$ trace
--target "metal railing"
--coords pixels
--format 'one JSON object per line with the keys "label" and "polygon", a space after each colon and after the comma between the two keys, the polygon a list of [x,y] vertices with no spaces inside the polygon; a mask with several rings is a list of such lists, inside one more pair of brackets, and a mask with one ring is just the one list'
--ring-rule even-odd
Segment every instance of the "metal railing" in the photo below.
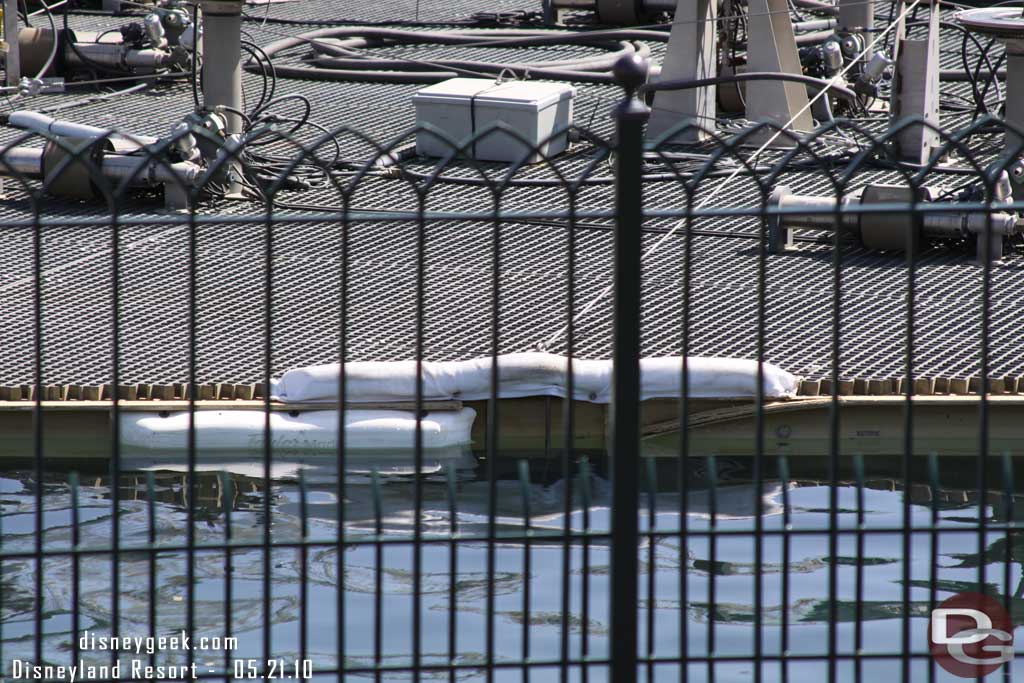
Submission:
{"label": "metal railing", "polygon": [[[928,616],[947,594],[973,591],[994,597],[1015,619],[1022,609],[1011,566],[1019,561],[1014,453],[992,453],[990,422],[993,401],[1017,401],[989,369],[993,250],[1013,245],[1017,204],[1005,192],[1012,155],[981,152],[972,139],[1000,131],[997,120],[975,121],[942,141],[959,159],[956,185],[940,202],[924,200],[927,181],[950,170],[885,161],[886,139],[855,122],[834,122],[803,138],[770,125],[711,135],[697,164],[667,143],[645,144],[641,65],[623,62],[617,70],[627,95],[615,108],[614,141],[583,131],[574,133],[593,155],[568,177],[556,160],[496,169],[465,158],[473,142],[452,142],[452,155],[429,172],[402,167],[403,140],[376,148],[373,160],[343,176],[324,150],[347,129],[302,144],[274,128],[235,145],[210,138],[223,153],[205,165],[182,157],[207,131],[186,130],[118,157],[98,143],[47,138],[46,152],[29,133],[2,157],[10,212],[2,228],[32,234],[19,286],[29,294],[33,382],[5,381],[5,411],[31,415],[29,445],[0,516],[0,660],[5,678],[24,665],[124,664],[120,677],[99,669],[90,681],[183,677],[133,667],[181,665],[196,679],[279,677],[356,680],[790,680],[798,678],[940,680],[945,673],[926,644]],[[277,251],[290,225],[315,222],[336,246],[337,309],[317,325],[337,330],[334,359],[355,360],[349,311],[353,227],[412,225],[411,317],[416,372],[436,352],[426,338],[431,247],[429,225],[490,225],[484,292],[486,345],[471,352],[491,357],[491,390],[472,460],[436,464],[419,421],[404,470],[388,472],[393,463],[356,461],[340,428],[334,453],[320,459],[277,448],[269,436],[276,407],[268,387],[277,374]],[[579,326],[611,300],[610,345],[615,369],[607,454],[577,445],[583,417],[578,402],[544,399],[538,452],[525,459],[502,439],[518,406],[499,397],[498,354],[511,350],[503,340],[503,245],[508,224],[548,225],[565,234],[564,307],[542,345],[568,356],[567,395],[571,396]],[[123,378],[123,262],[140,238],[131,231],[155,224],[179,226],[188,359],[163,397],[191,416],[186,449],[137,475],[138,455],[122,448],[121,417],[135,399],[154,401],[151,383]],[[698,409],[689,392],[695,261],[699,240],[724,238],[738,221],[753,252],[744,276],[753,286],[752,358],[758,362],[747,458],[726,457],[690,439]],[[877,217],[907,246],[885,263],[902,269],[903,371],[886,410],[901,412],[900,448],[879,473],[842,426],[855,381],[844,370],[842,287],[852,236]],[[71,474],[55,444],[60,375],[43,361],[56,333],[48,327],[46,290],[57,276],[47,233],[66,227],[102,244],[107,265],[109,372],[91,388],[109,415],[109,443],[97,442],[101,473]],[[918,377],[915,314],[923,240],[937,236],[979,258],[970,286],[978,289],[976,373],[964,400],[978,444],[970,462],[916,457],[921,393],[953,395]],[[769,269],[794,236],[828,262],[831,287],[826,338],[817,355],[830,358],[811,380],[827,433],[820,456],[795,460],[782,433],[770,433],[763,377],[769,349]],[[249,226],[259,247],[261,335],[254,377],[214,377],[201,367],[200,252],[209,227]],[[648,433],[640,399],[644,288],[654,254],[670,240],[682,263],[666,265],[680,298],[676,326],[683,397],[671,404],[679,436],[672,458],[641,457]],[[264,437],[257,450],[238,458],[250,470],[212,473],[194,425],[207,382],[252,384],[248,398],[262,402]],[[613,230],[614,279],[578,297],[580,233]],[[868,171],[896,177],[910,199],[840,202]],[[776,188],[797,173],[824,179],[828,192],[819,200],[787,204]],[[133,654],[106,651],[82,633],[101,636],[188,637]],[[359,206],[360,191],[368,182],[400,184],[411,206]],[[97,197],[109,213],[82,205],[48,216],[50,192]],[[253,211],[218,199],[226,179],[242,183],[265,208]],[[295,199],[298,186],[337,196],[337,205],[312,207]],[[536,208],[530,193],[562,188],[565,206]],[[492,205],[471,210],[451,198],[469,186]],[[157,213],[152,192],[162,186],[176,213]],[[744,198],[711,201],[733,182],[748,188]],[[888,508],[867,499],[887,486],[900,500]],[[335,410],[352,411],[343,370]],[[654,181],[673,185],[671,200],[649,196]],[[421,415],[428,400],[419,381],[410,408]],[[943,539],[965,549],[946,565]],[[900,574],[868,586],[881,565]],[[818,570],[821,586],[797,585]],[[456,208],[429,206],[436,193]],[[72,384],[75,358],[62,357]],[[819,500],[792,500],[810,490]]]}

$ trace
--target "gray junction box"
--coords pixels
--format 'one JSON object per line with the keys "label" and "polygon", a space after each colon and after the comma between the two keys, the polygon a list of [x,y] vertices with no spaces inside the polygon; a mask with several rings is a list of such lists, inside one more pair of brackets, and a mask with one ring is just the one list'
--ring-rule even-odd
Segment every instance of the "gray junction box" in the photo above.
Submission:
{"label": "gray junction box", "polygon": [[[454,78],[423,88],[413,96],[418,126],[430,125],[458,143],[466,141],[474,134],[483,135],[465,150],[467,156],[484,161],[519,162],[529,151],[528,144],[540,149],[526,159],[526,163],[535,163],[564,151],[568,144],[567,128],[572,124],[572,110],[575,87],[562,83],[531,81],[510,81],[498,82],[486,79]],[[443,158],[453,152],[452,145],[439,136],[419,129],[416,140],[417,154]],[[521,139],[502,131],[484,132],[499,122],[516,131]]]}

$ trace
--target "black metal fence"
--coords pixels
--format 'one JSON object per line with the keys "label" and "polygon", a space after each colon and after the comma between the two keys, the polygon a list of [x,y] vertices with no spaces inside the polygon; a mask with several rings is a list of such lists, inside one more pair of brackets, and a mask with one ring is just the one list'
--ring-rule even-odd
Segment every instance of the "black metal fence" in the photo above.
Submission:
{"label": "black metal fence", "polygon": [[[920,167],[889,160],[886,140],[866,125],[837,120],[807,137],[768,125],[719,133],[687,152],[667,142],[645,145],[640,63],[623,62],[617,70],[627,97],[615,107],[613,140],[575,130],[572,164],[493,166],[465,159],[472,142],[453,142],[451,158],[422,173],[401,151],[412,137],[376,149],[368,163],[345,168],[332,145],[356,134],[340,129],[315,141],[298,141],[268,125],[238,143],[195,129],[143,145],[111,164],[106,143],[48,139],[45,152],[10,153],[3,162],[10,212],[2,228],[25,257],[0,302],[14,320],[4,379],[10,477],[3,493],[0,645],[3,676],[70,680],[70,671],[27,667],[95,666],[77,680],[313,678],[343,680],[948,680],[927,633],[931,610],[951,595],[971,591],[994,597],[1015,620],[1021,614],[1014,453],[1019,365],[1015,308],[992,306],[994,282],[1014,298],[1017,208],[1000,172],[1013,166],[992,118],[965,123],[957,134],[941,133],[958,162]],[[373,226],[382,251],[392,225],[407,231],[412,254],[398,312],[413,337],[394,344],[392,360],[490,356],[490,394],[468,460],[442,458],[428,449],[418,420],[409,454],[354,454],[340,428],[330,455],[283,448],[268,437],[281,408],[271,397],[271,380],[297,358],[322,362],[376,359],[367,339],[375,320],[352,315],[354,284],[374,239],[352,245],[359,226]],[[569,359],[565,394],[573,396],[573,363],[609,347],[615,360],[607,454],[580,433],[605,428],[582,401],[541,399],[542,411],[500,397],[498,354],[517,350],[532,303],[506,294],[505,259],[535,235],[510,236],[510,226],[544,227],[562,245],[556,313],[536,324],[550,349]],[[753,395],[712,409],[746,411],[728,456],[696,437],[709,408],[690,397],[688,358],[714,352],[709,324],[758,362]],[[69,297],[70,304],[105,313],[94,343],[65,352],[57,298],[71,234],[104,260],[102,288]],[[261,401],[264,438],[228,465],[201,444],[195,417],[211,409],[209,398]],[[671,447],[655,455],[641,397],[641,356],[667,351],[678,357],[683,397],[669,403]],[[188,415],[187,447],[173,454],[128,453],[121,418],[141,404]],[[866,264],[888,286],[867,310],[880,328],[898,333],[852,344],[844,327],[844,278]],[[303,288],[308,300],[323,295],[328,303],[305,327],[283,322],[304,245],[324,249],[332,286]],[[211,282],[255,277],[257,325],[224,335],[209,311]],[[701,291],[701,259],[735,258],[736,308],[713,309]],[[773,421],[778,406],[816,405],[817,456],[794,453],[796,438]],[[803,398],[765,396],[765,363],[812,349],[801,368]],[[804,314],[807,326],[776,326],[806,262],[829,287]],[[250,249],[255,243],[257,272],[217,274],[216,254],[203,253],[222,229]],[[466,280],[478,286],[465,309],[431,307],[444,269],[480,271]],[[896,435],[852,432],[844,424],[858,398],[898,417]],[[174,261],[168,292],[142,294],[125,263]],[[182,322],[171,338],[141,347],[128,313]],[[875,202],[840,202],[849,189],[881,177],[906,189]],[[964,278],[959,301],[920,301],[921,279]],[[434,251],[465,223],[483,251],[462,260]],[[824,187],[817,203],[784,204],[783,182]],[[919,317],[952,316],[955,344],[941,343]],[[646,316],[651,281],[675,302],[660,319]],[[873,343],[878,357],[898,348],[902,372],[857,359]],[[478,316],[453,332],[470,341],[437,342],[446,316]],[[198,143],[226,150],[214,163],[183,167]],[[422,418],[435,409],[419,380],[406,407]],[[176,242],[147,253],[152,226],[171,226]],[[878,218],[889,245],[876,254],[863,226]],[[333,409],[357,409],[341,371]],[[329,355],[303,355],[302,339],[334,340]],[[233,184],[260,204],[227,204],[221,197]],[[969,434],[973,453],[931,445]],[[360,199],[369,182],[386,188],[375,207]],[[100,354],[102,368],[86,378],[75,365]],[[514,440],[517,428],[539,434],[535,449]],[[166,638],[111,648],[110,637]],[[68,441],[93,460],[66,464]],[[593,254],[581,251],[581,241],[612,234]],[[29,348],[31,382],[21,374],[19,349]],[[613,276],[595,266],[594,254],[613,257]],[[41,150],[39,136],[25,134],[18,148]],[[743,246],[700,252],[702,240]],[[215,374],[245,355],[236,377]],[[944,182],[933,202],[924,187],[939,177]],[[160,189],[177,213],[159,212]],[[302,198],[332,196],[335,203],[312,205]],[[943,371],[951,353],[961,372]]]}

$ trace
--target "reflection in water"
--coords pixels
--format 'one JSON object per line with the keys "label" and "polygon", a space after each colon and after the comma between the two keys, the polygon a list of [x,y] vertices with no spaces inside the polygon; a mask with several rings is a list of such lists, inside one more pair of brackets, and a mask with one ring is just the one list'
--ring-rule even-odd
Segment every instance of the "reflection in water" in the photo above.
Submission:
{"label": "reflection in water", "polygon": [[[454,613],[457,661],[473,665],[485,659],[488,604],[492,597],[497,659],[521,657],[523,625],[528,624],[532,659],[558,659],[565,627],[571,653],[602,657],[608,651],[608,545],[606,536],[566,543],[553,536],[565,530],[608,532],[610,487],[597,466],[567,480],[558,477],[562,466],[535,459],[523,483],[513,461],[495,463],[496,482],[488,482],[485,468],[469,453],[455,451],[424,458],[419,471],[408,458],[348,458],[343,516],[348,544],[340,557],[337,550],[337,462],[331,457],[281,458],[272,462],[269,490],[260,454],[238,454],[217,460],[204,459],[196,477],[193,501],[180,459],[148,456],[127,459],[119,488],[120,546],[143,548],[155,534],[156,551],[123,553],[119,559],[119,635],[170,634],[186,625],[188,600],[186,530],[190,502],[194,509],[196,543],[201,546],[223,543],[260,544],[265,534],[264,502],[270,495],[272,539],[280,543],[302,539],[304,524],[308,539],[330,541],[305,551],[283,546],[271,551],[269,582],[260,548],[197,550],[193,555],[195,633],[240,638],[234,657],[262,657],[265,590],[269,587],[272,656],[309,657],[320,670],[336,666],[339,584],[345,602],[348,666],[410,664],[413,603],[417,595],[422,609],[422,662],[447,664],[449,619]],[[754,581],[761,581],[764,652],[780,653],[783,623],[795,655],[828,652],[830,572],[837,573],[837,637],[840,651],[851,652],[859,629],[864,652],[898,651],[904,607],[902,536],[904,492],[899,480],[879,476],[861,490],[847,481],[836,492],[838,530],[855,530],[860,517],[873,534],[837,533],[837,554],[830,558],[831,487],[814,477],[752,484],[744,464],[721,462],[714,496],[706,487],[706,462],[694,461],[686,497],[679,494],[674,464],[649,476],[640,516],[642,528],[665,533],[640,547],[641,611],[655,610],[653,633],[642,613],[641,647],[660,657],[678,656],[682,617],[691,654],[705,655],[712,630],[717,655],[750,656],[755,622]],[[1024,621],[1023,538],[994,530],[979,542],[975,527],[981,514],[991,526],[1020,518],[1024,503],[1001,494],[914,484],[909,489],[911,523],[925,531],[912,534],[907,602],[914,648],[924,650],[930,600],[977,588],[982,567],[986,593],[1008,598],[1015,620]],[[50,663],[71,662],[76,572],[79,628],[109,634],[113,618],[110,553],[93,554],[47,557],[43,563],[42,650]],[[33,558],[13,557],[2,562],[0,661],[34,657],[36,568]],[[30,471],[9,471],[0,477],[1,543],[4,553],[32,552],[36,539],[36,488]],[[77,493],[78,542],[81,548],[106,548],[112,542],[110,477],[89,474]],[[64,478],[51,473],[42,485],[44,546],[52,550],[72,547],[72,492]],[[410,544],[370,545],[379,528],[385,539],[407,538],[415,531],[414,497],[417,480],[421,488],[420,531],[430,542],[419,550],[419,575]],[[725,664],[715,670],[717,681],[751,681],[751,667]],[[789,675],[822,676],[821,661],[792,662]],[[486,541],[493,508],[495,533],[515,536],[495,544],[493,575]],[[754,530],[758,509],[764,530],[759,564],[754,562]],[[193,652],[198,661],[221,667],[224,652]],[[654,680],[677,680],[678,668],[659,666]],[[568,574],[569,613],[562,614],[562,574]],[[459,532],[454,578],[448,532]],[[156,661],[184,662],[184,652],[161,652]],[[105,653],[83,652],[85,661],[107,662]],[[705,666],[691,669],[691,680],[705,680]],[[685,612],[678,577],[686,571]],[[599,667],[591,670],[590,680],[606,680]],[[476,681],[480,672],[468,669],[462,678]],[[528,548],[521,540],[527,528],[533,535]],[[534,680],[553,680],[546,672],[536,671]],[[934,513],[940,533],[928,533]],[[529,604],[524,602],[529,559]],[[778,680],[776,664],[764,678]],[[677,533],[684,521],[691,535]]]}

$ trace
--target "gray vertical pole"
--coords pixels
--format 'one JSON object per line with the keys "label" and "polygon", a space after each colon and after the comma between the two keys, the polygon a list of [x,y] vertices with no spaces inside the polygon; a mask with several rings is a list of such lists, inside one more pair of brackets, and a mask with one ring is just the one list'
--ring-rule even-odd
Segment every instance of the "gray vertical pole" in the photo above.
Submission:
{"label": "gray vertical pole", "polygon": [[[1006,98],[1006,121],[1020,127],[1024,127],[1024,41],[1007,41],[1006,48],[1007,61],[1006,76],[1007,80],[1006,91],[1012,95]],[[1019,134],[1007,131],[1005,138],[1006,147],[1014,146],[1021,142]]]}
{"label": "gray vertical pole", "polygon": [[[204,107],[210,110],[222,105],[237,111],[243,111],[241,55],[241,18],[242,2],[238,0],[201,0],[203,30],[202,48],[203,58],[202,98]],[[240,164],[236,159],[228,163],[228,186],[226,196],[230,198],[241,197],[243,188],[240,179]],[[241,116],[231,111],[224,111],[229,136],[243,133],[243,122]]]}
{"label": "gray vertical pole", "polygon": [[[239,110],[243,109],[242,94],[241,48],[241,15],[242,3],[237,0],[205,0],[201,3],[203,27],[203,82],[202,86],[203,104],[210,111],[220,104]],[[226,113],[229,134],[242,133],[242,119],[235,113]]]}
{"label": "gray vertical pole", "polygon": [[5,65],[6,86],[18,86],[21,77],[20,66],[20,52],[18,40],[19,31],[18,18],[18,0],[4,0],[3,33],[6,44]]}
{"label": "gray vertical pole", "polygon": [[[1004,119],[1006,123],[1024,129],[1024,41],[1007,41],[1006,46],[1007,73],[1005,90],[1007,94]],[[1005,133],[1005,141],[1004,145],[1007,150],[1013,149],[1023,142],[1017,133],[1007,129]],[[1023,180],[1019,177],[1015,177],[1014,197],[1016,201],[1020,201],[1021,194],[1018,186]]]}
{"label": "gray vertical pole", "polygon": [[616,80],[626,89],[626,98],[616,107],[617,132],[616,155],[616,221],[614,241],[614,335],[611,416],[612,519],[611,524],[611,680],[624,682],[636,679],[638,634],[638,482],[640,422],[640,366],[641,252],[643,127],[648,108],[636,97],[636,89],[646,80],[648,68],[646,61],[635,55],[620,58],[614,69]]}

